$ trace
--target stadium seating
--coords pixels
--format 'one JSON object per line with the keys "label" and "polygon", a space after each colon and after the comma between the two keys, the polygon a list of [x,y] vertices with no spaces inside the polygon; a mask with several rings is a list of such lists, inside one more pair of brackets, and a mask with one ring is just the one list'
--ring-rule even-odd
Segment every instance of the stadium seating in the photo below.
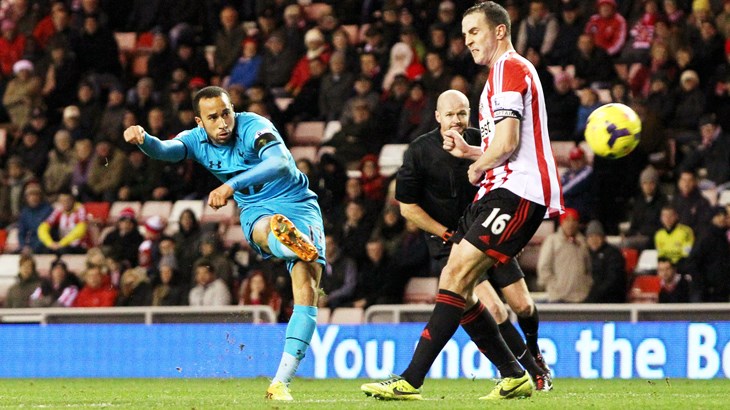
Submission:
{"label": "stadium seating", "polygon": [[15,283],[18,276],[20,255],[1,254],[0,257],[0,275],[0,305],[4,304],[8,289]]}
{"label": "stadium seating", "polygon": [[633,275],[634,272],[638,263],[639,253],[637,249],[631,248],[621,248],[621,250],[625,260],[625,268],[627,275]]}
{"label": "stadium seating", "polygon": [[[3,249],[3,253],[10,253],[17,252],[20,247],[19,236],[19,232],[17,227],[10,227],[7,232],[7,236],[5,241],[5,245]],[[5,265],[0,265],[4,268]]]}
{"label": "stadium seating", "polygon": [[[203,208],[203,213],[200,219],[201,223],[210,223],[235,224],[239,219],[239,214],[237,205],[234,200],[229,200],[224,207],[222,207],[216,210],[206,205]],[[240,226],[236,228],[240,231]]]}
{"label": "stadium seating", "polygon": [[317,164],[319,159],[318,154],[318,147],[314,146],[293,146],[289,148],[289,149],[295,162],[301,159],[307,159],[313,163],[311,164]]}
{"label": "stadium seating", "polygon": [[296,124],[293,134],[291,136],[291,141],[292,145],[313,145],[317,146],[321,144],[324,135],[325,123],[324,121],[304,121]]}
{"label": "stadium seating", "polygon": [[332,139],[335,134],[336,133],[341,130],[342,126],[340,122],[332,120],[326,123],[323,136],[321,143],[325,143]]}
{"label": "stadium seating", "polygon": [[171,212],[169,213],[168,224],[176,224],[179,222],[180,216],[184,210],[188,209],[192,210],[193,213],[198,221],[201,221],[204,211],[207,206],[203,200],[178,200],[173,204]]}
{"label": "stadium seating", "polygon": [[87,266],[86,262],[88,257],[84,254],[64,254],[61,258],[66,264],[69,271],[73,272],[81,277],[85,271]]}
{"label": "stadium seating", "polygon": [[706,198],[710,204],[712,206],[716,206],[718,203],[718,193],[716,189],[714,188],[711,188],[707,189],[702,189],[701,192],[702,196]]}
{"label": "stadium seating", "polygon": [[89,221],[95,223],[102,225],[106,224],[109,217],[111,207],[111,203],[107,202],[85,202],[84,206],[86,210]]}
{"label": "stadium seating", "polygon": [[8,233],[6,229],[0,229],[0,253],[2,253],[4,251],[5,245],[7,238]]}
{"label": "stadium seating", "polygon": [[654,303],[658,302],[658,299],[661,288],[661,280],[658,276],[652,275],[642,275],[634,278],[634,279],[629,292],[629,303]]}
{"label": "stadium seating", "polygon": [[169,215],[170,217],[173,205],[172,201],[147,201],[143,203],[140,213],[138,215],[138,221],[143,222],[148,218],[152,216],[159,216],[163,218],[169,222]]}
{"label": "stadium seating", "polygon": [[652,273],[656,272],[658,263],[658,254],[657,250],[653,249],[645,249],[640,253],[636,267],[636,274],[643,274]]}
{"label": "stadium seating", "polygon": [[247,244],[247,243],[240,225],[229,225],[226,229],[222,239],[225,247],[229,248],[238,243],[243,245]]}
{"label": "stadium seating", "polygon": [[287,97],[278,97],[274,100],[276,105],[279,110],[284,111],[288,108],[289,105],[293,102],[293,98]]}
{"label": "stadium seating", "polygon": [[428,277],[424,278],[420,277],[413,277],[408,282],[404,292],[403,299],[403,303],[429,303],[427,304],[435,303],[435,299],[438,292],[438,277]]}
{"label": "stadium seating", "polygon": [[319,309],[318,307],[317,318],[317,324],[319,324],[324,325],[329,324],[330,320],[331,313],[331,309],[326,307],[320,307]]}
{"label": "stadium seating", "polygon": [[380,171],[382,175],[388,177],[396,173],[403,162],[403,155],[408,147],[408,144],[385,144],[382,149],[379,156],[379,161]]}
{"label": "stadium seating", "polygon": [[364,311],[362,308],[350,307],[341,307],[333,310],[330,317],[330,324],[359,324],[363,323],[364,317]]}
{"label": "stadium seating", "polygon": [[121,211],[127,208],[131,208],[139,218],[140,211],[142,206],[142,203],[138,201],[117,201],[112,204],[109,215],[108,223],[115,223],[119,218]]}
{"label": "stadium seating", "polygon": [[49,277],[50,275],[51,264],[58,259],[58,255],[54,254],[37,254],[33,256],[36,263],[36,269],[41,277]]}
{"label": "stadium seating", "polygon": [[594,155],[595,155],[593,151],[585,140],[583,140],[577,145],[584,151],[586,160],[588,164],[592,164],[593,163]]}
{"label": "stadium seating", "polygon": [[552,141],[551,145],[556,162],[558,166],[566,167],[570,167],[569,155],[570,151],[576,146],[575,142],[571,141]]}
{"label": "stadium seating", "polygon": [[718,204],[721,206],[726,206],[730,205],[730,189],[727,189],[722,191],[719,195]]}

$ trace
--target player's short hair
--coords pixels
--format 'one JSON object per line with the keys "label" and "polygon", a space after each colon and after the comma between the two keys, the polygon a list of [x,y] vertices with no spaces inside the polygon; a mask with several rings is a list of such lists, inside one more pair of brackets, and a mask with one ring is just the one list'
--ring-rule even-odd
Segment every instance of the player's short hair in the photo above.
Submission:
{"label": "player's short hair", "polygon": [[506,34],[509,38],[511,34],[511,21],[508,13],[504,7],[492,1],[479,1],[473,6],[466,10],[463,15],[464,16],[475,13],[483,13],[489,25],[493,27],[503,24],[506,26]]}
{"label": "player's short hair", "polygon": [[225,94],[230,102],[231,98],[229,94],[225,89],[215,86],[207,86],[198,91],[195,95],[193,99],[193,106],[194,112],[196,116],[200,117],[200,112],[199,101],[202,99],[207,99],[220,97]]}

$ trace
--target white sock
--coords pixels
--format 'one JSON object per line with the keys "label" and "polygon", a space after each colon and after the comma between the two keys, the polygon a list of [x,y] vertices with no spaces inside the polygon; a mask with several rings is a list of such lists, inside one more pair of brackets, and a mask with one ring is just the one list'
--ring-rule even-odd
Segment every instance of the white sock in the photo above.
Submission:
{"label": "white sock", "polygon": [[288,385],[294,376],[296,372],[300,362],[296,357],[286,352],[283,352],[281,360],[277,372],[272,382],[273,383],[279,381],[283,383]]}

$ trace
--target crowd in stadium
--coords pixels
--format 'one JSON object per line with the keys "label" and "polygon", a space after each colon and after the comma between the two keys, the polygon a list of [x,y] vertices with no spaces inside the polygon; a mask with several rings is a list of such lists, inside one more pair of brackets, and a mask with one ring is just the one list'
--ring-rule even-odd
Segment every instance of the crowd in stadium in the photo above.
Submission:
{"label": "crowd in stadium", "polygon": [[[316,139],[315,155],[295,155],[298,167],[309,176],[310,188],[318,194],[326,224],[328,264],[322,276],[320,306],[331,308],[401,302],[410,277],[435,277],[422,232],[404,220],[393,197],[392,175],[381,174],[379,160],[384,145],[407,144],[435,127],[435,98],[446,89],[461,90],[476,108],[487,73],[472,60],[461,33],[461,14],[471,3],[446,0],[384,0],[308,2],[290,0],[208,1],[3,0],[0,4],[0,122],[4,131],[0,137],[0,251],[21,254],[18,282],[7,292],[4,307],[270,304],[284,322],[291,312],[291,291],[284,265],[259,259],[242,241],[225,240],[231,229],[240,231],[236,215],[210,222],[198,211],[186,210],[174,221],[166,214],[142,216],[140,208],[126,207],[101,219],[84,204],[127,202],[202,200],[219,184],[203,167],[188,160],[172,164],[151,160],[121,136],[124,129],[135,123],[164,140],[196,125],[191,96],[207,84],[226,87],[237,110],[251,111],[271,119],[291,148],[312,143],[298,138],[296,125],[313,121],[336,125],[325,139]],[[631,301],[636,260],[643,250],[656,249],[658,256],[653,271],[657,300],[671,302],[730,302],[730,218],[726,206],[730,205],[730,83],[730,0],[503,0],[512,20],[513,45],[536,66],[546,95],[550,132],[561,173],[567,211],[541,241],[535,266],[525,266],[533,290],[546,290],[548,301],[608,303]],[[622,159],[595,158],[581,141],[588,114],[607,101],[631,105],[642,119],[641,143],[633,153]],[[36,266],[36,256],[86,254],[85,269],[73,273],[61,257],[49,266]]]}

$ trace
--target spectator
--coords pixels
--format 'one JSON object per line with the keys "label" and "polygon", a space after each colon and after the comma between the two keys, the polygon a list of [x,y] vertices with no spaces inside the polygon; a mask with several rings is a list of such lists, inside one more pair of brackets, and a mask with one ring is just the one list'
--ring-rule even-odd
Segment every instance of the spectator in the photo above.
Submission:
{"label": "spectator", "polygon": [[285,40],[281,34],[273,33],[264,44],[265,48],[262,61],[259,81],[268,88],[273,90],[281,90],[277,96],[283,96],[284,93],[283,88],[288,81],[293,68],[297,61],[297,56],[292,48],[287,48]]}
{"label": "spectator", "polygon": [[325,75],[321,81],[318,104],[321,117],[326,121],[339,120],[342,114],[344,106],[352,91],[356,77],[354,72],[346,70],[346,55],[341,51],[335,51],[332,55],[329,64],[329,72]]}
{"label": "spectator", "polygon": [[690,252],[686,271],[690,273],[697,288],[701,302],[730,302],[730,251],[730,241],[728,237],[728,225],[727,210],[722,207],[717,207],[712,210],[712,217],[710,226],[698,240]]}
{"label": "spectator", "polygon": [[394,255],[397,251],[402,242],[405,231],[405,224],[406,220],[402,216],[398,203],[388,202],[384,207],[374,227],[371,235],[371,239],[377,239],[377,241],[382,243],[384,250],[387,255]]}
{"label": "spectator", "polygon": [[354,105],[360,103],[363,99],[367,103],[369,111],[372,113],[376,112],[380,103],[380,95],[374,87],[373,79],[365,75],[361,74],[355,78],[355,81],[353,86],[354,94],[345,102],[340,119],[341,126],[345,126],[352,123],[354,120]]}
{"label": "spectator", "polygon": [[655,115],[661,122],[663,127],[667,126],[671,121],[674,114],[675,106],[675,102],[669,86],[669,81],[664,74],[653,74],[649,83],[649,87],[647,92],[633,90],[635,95],[648,95],[646,105],[649,112]]}
{"label": "spectator", "polygon": [[13,65],[23,57],[26,47],[26,36],[22,33],[18,32],[16,22],[9,18],[5,18],[0,23],[0,76],[7,78],[11,77],[13,73]]}
{"label": "spectator", "polygon": [[[86,253],[87,245],[86,239],[87,231],[87,216],[85,207],[81,203],[76,201],[76,199],[70,191],[60,192],[58,198],[58,206],[44,222],[42,222],[38,228],[38,237],[48,249],[59,254],[71,253],[76,254],[81,254]],[[58,233],[52,234],[51,229]]]}
{"label": "spectator", "polygon": [[444,58],[442,54],[432,50],[426,52],[425,61],[426,70],[421,79],[424,85],[426,92],[431,99],[435,99],[444,91],[449,89],[453,76],[449,68],[445,64]]}
{"label": "spectator", "polygon": [[182,69],[192,77],[190,78],[199,78],[207,84],[211,77],[211,72],[206,59],[199,50],[197,50],[192,40],[184,38],[178,42],[174,56],[173,55],[172,66],[173,70],[178,69]]}
{"label": "spectator", "polygon": [[620,57],[619,61],[627,65],[623,67],[624,71],[622,78],[627,78],[629,70],[633,64],[645,64],[648,60],[651,46],[654,39],[655,25],[660,16],[657,0],[647,0],[642,3],[643,11],[640,17],[629,30],[630,38]]}
{"label": "spectator", "polygon": [[473,64],[473,59],[468,49],[465,44],[464,39],[459,29],[457,32],[452,33],[449,37],[448,49],[445,55],[445,63],[448,68],[455,76],[458,75],[462,76],[467,79],[473,79],[479,69],[477,65]]}
{"label": "spectator", "polygon": [[74,307],[110,307],[114,306],[117,299],[118,292],[115,288],[111,286],[109,278],[103,272],[101,267],[97,266],[92,266],[87,268],[83,276],[84,285],[79,292],[73,304]]}
{"label": "spectator", "polygon": [[686,149],[682,146],[692,146],[699,141],[699,120],[706,107],[706,97],[700,88],[700,80],[698,74],[693,70],[686,70],[680,76],[680,82],[679,87],[674,90],[674,95],[675,107],[673,119],[670,124],[672,128],[673,136],[676,140],[678,145],[678,149]]}
{"label": "spectator", "polygon": [[359,168],[360,172],[360,179],[364,197],[369,201],[373,202],[377,208],[381,208],[385,198],[385,192],[387,180],[380,172],[380,168],[378,162],[378,156],[372,154],[368,154],[361,159]]}
{"label": "spectator", "polygon": [[21,210],[18,222],[18,239],[21,253],[32,254],[40,254],[49,252],[43,244],[38,237],[38,226],[52,213],[53,209],[49,203],[45,200],[41,187],[36,182],[26,185],[24,193],[25,204]]}
{"label": "spectator", "polygon": [[644,169],[640,175],[640,183],[641,193],[636,196],[633,201],[633,206],[630,215],[630,224],[629,229],[624,240],[624,246],[641,250],[649,248],[653,245],[653,236],[661,227],[660,215],[662,209],[667,202],[667,197],[658,189],[659,177],[658,173],[652,165]]}
{"label": "spectator", "polygon": [[677,191],[671,202],[679,216],[679,222],[691,228],[698,236],[702,234],[705,228],[708,227],[712,217],[711,212],[711,207],[708,200],[702,194],[698,186],[697,177],[693,172],[682,170],[677,183]]}
{"label": "spectator", "polygon": [[20,214],[23,198],[23,190],[28,183],[34,180],[34,174],[25,168],[21,158],[17,156],[12,156],[7,160],[6,171],[3,176],[0,188],[0,226],[4,226],[16,221]]}
{"label": "spectator", "polygon": [[33,108],[39,105],[41,100],[41,81],[34,73],[34,66],[32,62],[24,59],[18,61],[13,64],[13,70],[14,78],[9,81],[6,86],[2,101],[4,107],[10,117],[11,123],[18,128],[22,128],[28,123]]}
{"label": "spectator", "polygon": [[339,226],[339,230],[336,231],[342,234],[337,241],[338,249],[346,256],[351,258],[358,264],[365,259],[365,245],[372,232],[373,226],[370,218],[366,218],[366,205],[361,200],[351,200],[345,206],[345,211],[344,220]]}
{"label": "spectator", "polygon": [[[398,75],[394,80],[389,91],[385,92],[376,110],[376,116],[384,124],[396,124],[399,120],[404,104],[409,95],[410,84],[405,75]],[[386,143],[397,140],[397,130],[393,127],[382,127],[383,139]]]}
{"label": "spectator", "polygon": [[658,258],[657,265],[657,273],[661,281],[661,286],[658,303],[686,303],[690,302],[690,284],[686,275],[678,273],[674,264],[667,258]]}
{"label": "spectator", "polygon": [[173,236],[175,243],[175,257],[178,263],[177,272],[177,276],[180,284],[188,285],[192,283],[193,278],[192,272],[194,263],[200,256],[200,250],[201,229],[197,218],[194,212],[190,209],[184,209],[180,216],[178,233],[177,231]]}
{"label": "spectator", "polygon": [[147,74],[153,81],[158,90],[162,90],[170,82],[174,68],[174,61],[175,55],[170,46],[170,42],[168,36],[163,32],[156,31],[153,36],[152,48],[149,57],[147,67]]}
{"label": "spectator", "polygon": [[717,27],[713,21],[709,19],[703,19],[700,24],[699,31],[699,41],[690,43],[694,52],[694,58],[697,64],[698,73],[702,82],[704,83],[709,80],[716,67],[725,62],[725,55],[724,46],[725,40],[718,32]]}
{"label": "spectator", "polygon": [[66,130],[58,130],[53,137],[54,147],[48,152],[48,164],[43,175],[42,181],[47,194],[54,197],[65,187],[69,187],[76,162],[76,158],[74,150],[72,148],[72,141],[71,134]]}
{"label": "spectator", "polygon": [[88,177],[86,186],[88,190],[84,192],[88,195],[85,200],[91,200],[111,202],[115,199],[122,179],[126,161],[124,153],[113,146],[111,142],[103,140],[97,143],[95,149],[95,154],[91,161],[88,172]]}
{"label": "spectator", "polygon": [[588,34],[583,34],[578,37],[577,50],[571,59],[575,69],[574,89],[579,89],[584,87],[607,88],[616,78],[613,62],[605,50],[595,46],[593,38]]}
{"label": "spectator", "polygon": [[85,16],[83,20],[83,26],[77,41],[73,44],[75,53],[78,57],[79,65],[86,74],[100,76],[99,78],[110,78],[115,80],[121,76],[122,68],[119,59],[119,53],[118,46],[113,33],[101,24],[97,14],[91,14]]}
{"label": "spectator", "polygon": [[263,59],[258,53],[258,43],[254,38],[248,37],[242,41],[240,46],[241,50],[240,56],[234,63],[230,70],[226,74],[230,73],[227,83],[230,85],[239,85],[248,88],[255,84],[258,79]]}
{"label": "spectator", "polygon": [[161,165],[154,161],[150,161],[147,156],[139,150],[129,152],[124,169],[121,176],[120,185],[116,197],[118,201],[140,201],[153,198],[153,193],[156,187],[158,187],[162,181],[162,172]]}
{"label": "spectator", "polygon": [[134,267],[138,265],[138,250],[144,239],[138,230],[135,211],[131,208],[127,207],[120,212],[115,228],[105,236],[102,243],[105,249],[105,254],[117,261],[127,265],[127,266]]}
{"label": "spectator", "polygon": [[581,15],[580,8],[577,0],[568,0],[562,2],[558,31],[551,52],[545,56],[549,65],[564,65],[574,55],[577,50],[576,46],[580,35],[584,31],[585,23]]}
{"label": "spectator", "polygon": [[684,264],[685,260],[689,255],[695,240],[695,235],[691,227],[680,223],[676,208],[671,205],[666,205],[662,207],[660,219],[663,226],[654,234],[654,243],[659,257],[667,257],[673,264],[677,265],[680,271],[684,271]]}
{"label": "spectator", "polygon": [[366,52],[360,55],[360,75],[369,78],[373,90],[379,90],[383,89],[383,83],[384,69],[377,59],[376,55],[372,53]]}
{"label": "spectator", "polygon": [[289,105],[284,113],[284,121],[289,122],[295,122],[313,120],[318,120],[321,115],[319,108],[319,94],[321,87],[323,77],[326,71],[326,63],[318,58],[314,58],[307,61],[308,66],[307,73],[307,78],[302,85],[298,86],[297,91],[294,95],[294,99]]}
{"label": "spectator", "polygon": [[222,78],[230,72],[239,56],[241,56],[241,46],[245,36],[245,32],[239,21],[239,15],[237,10],[231,6],[224,6],[219,13],[220,28],[217,32],[215,38],[214,69],[214,73]]}
{"label": "spectator", "polygon": [[34,176],[34,178],[41,178],[47,166],[50,141],[46,140],[42,141],[39,136],[37,131],[27,124],[22,130],[20,134],[20,144],[15,151],[15,155],[20,157],[24,165]]}
{"label": "spectator", "polygon": [[701,140],[700,145],[685,157],[680,169],[687,170],[694,173],[700,168],[706,169],[706,180],[701,181],[699,185],[703,188],[717,188],[720,192],[730,180],[730,135],[725,134],[718,123],[717,118],[715,114],[710,113],[702,116],[699,121]]}
{"label": "spectator", "polygon": [[196,263],[195,272],[195,279],[196,285],[189,291],[189,304],[192,306],[221,306],[230,305],[231,301],[231,296],[230,291],[223,280],[217,277],[213,267],[204,259]]}
{"label": "spectator", "polygon": [[412,83],[408,98],[404,104],[397,127],[398,127],[398,140],[392,142],[399,143],[409,143],[416,138],[432,129],[434,126],[435,121],[433,113],[435,110],[434,103],[428,96],[423,85],[419,80]]}
{"label": "spectator", "polygon": [[410,221],[406,220],[403,234],[401,240],[391,258],[394,264],[394,270],[401,273],[398,280],[394,280],[392,283],[394,287],[390,293],[392,295],[400,295],[397,297],[402,297],[406,284],[411,277],[418,276],[431,276],[430,267],[432,260],[429,255],[426,237],[416,224]]}
{"label": "spectator", "polygon": [[40,284],[40,279],[36,267],[34,259],[30,256],[23,255],[20,259],[19,264],[18,280],[8,289],[5,301],[5,308],[25,308],[30,306],[30,297]]}
{"label": "spectator", "polygon": [[168,264],[162,262],[159,267],[159,271],[160,283],[153,288],[152,295],[152,306],[172,306],[187,305],[187,299],[188,295],[187,286],[181,284],[176,275],[176,269]]}
{"label": "spectator", "polygon": [[545,287],[550,302],[580,303],[586,299],[591,289],[593,282],[591,274],[591,264],[589,249],[584,236],[578,230],[580,216],[576,210],[566,207],[565,213],[560,216],[560,225],[557,231],[547,236],[540,249],[537,270],[538,284]]}
{"label": "spectator", "polygon": [[325,41],[324,36],[320,30],[316,28],[312,28],[306,32],[304,39],[304,43],[306,47],[306,53],[297,62],[293,68],[290,79],[285,86],[285,90],[292,96],[296,96],[301,92],[302,88],[310,77],[310,61],[315,59],[319,60],[326,65],[329,61],[331,54],[329,46]]}
{"label": "spectator", "polygon": [[70,307],[74,304],[79,292],[80,283],[77,277],[71,272],[69,272],[66,263],[58,259],[52,263],[50,273],[50,278],[42,279],[40,285],[30,297],[30,307]]}
{"label": "spectator", "polygon": [[385,90],[389,89],[396,75],[402,74],[412,81],[420,78],[426,70],[420,63],[413,50],[408,44],[400,42],[393,45],[390,52],[390,58],[387,71],[382,82],[382,89]]}
{"label": "spectator", "polygon": [[585,33],[589,34],[594,38],[596,46],[606,51],[609,55],[614,56],[618,54],[625,44],[627,31],[627,25],[624,17],[617,12],[617,7],[616,0],[596,0],[596,6],[599,12],[591,16],[585,28]]}
{"label": "spectator", "polygon": [[[291,4],[284,8],[283,15],[283,26],[278,29],[272,35],[280,36],[287,47],[291,49],[296,58],[297,58],[306,52],[305,43],[305,35],[307,28],[307,22],[301,6],[297,4]],[[291,75],[291,70],[288,71]]]}
{"label": "spectator", "polygon": [[213,232],[209,232],[201,235],[199,250],[200,258],[195,262],[193,266],[197,266],[203,263],[210,265],[212,270],[217,278],[221,280],[231,289],[234,279],[234,267],[231,261],[225,254],[223,250],[224,249],[217,235]]}
{"label": "spectator", "polygon": [[149,77],[143,77],[138,80],[135,87],[129,90],[127,94],[127,108],[131,110],[135,115],[137,119],[145,122],[145,127],[149,111],[154,107],[160,106],[160,100],[158,95],[155,91],[154,81]]}
{"label": "spectator", "polygon": [[580,105],[580,99],[576,94],[572,87],[572,77],[566,72],[560,72],[554,77],[555,85],[553,94],[545,96],[546,100],[546,108],[550,122],[550,137],[551,141],[565,141],[574,140],[574,132],[576,127],[578,110]]}
{"label": "spectator", "polygon": [[579,221],[583,224],[588,222],[594,214],[593,210],[594,206],[595,196],[593,181],[593,170],[592,166],[588,164],[585,153],[580,147],[576,146],[569,151],[570,168],[562,175],[561,181],[565,206],[575,209],[581,217]]}
{"label": "spectator", "polygon": [[320,285],[324,293],[319,297],[318,306],[323,307],[336,308],[351,305],[354,299],[358,276],[357,264],[355,260],[341,251],[338,239],[330,233],[325,236],[327,252],[326,257],[327,263],[323,272]]}
{"label": "spectator", "polygon": [[627,277],[625,270],[625,260],[620,250],[606,242],[605,234],[599,221],[593,219],[586,228],[586,241],[589,249],[591,261],[591,270],[593,282],[590,292],[584,302],[589,303],[622,303],[626,302],[627,285],[626,281]]}
{"label": "spectator", "polygon": [[532,48],[538,52],[541,56],[545,56],[551,53],[559,31],[559,26],[557,18],[551,13],[544,0],[530,0],[529,5],[529,12],[526,18],[522,20],[519,25],[515,49],[520,54],[524,56],[528,48]]}
{"label": "spectator", "polygon": [[65,107],[73,103],[76,93],[76,87],[81,76],[81,69],[77,61],[75,54],[71,52],[65,43],[57,41],[49,45],[50,50],[48,53],[50,57],[50,61],[47,70],[39,74],[44,77],[43,87],[41,91],[42,96],[50,116],[55,119],[58,113]]}
{"label": "spectator", "polygon": [[382,143],[376,133],[376,124],[371,111],[366,100],[359,99],[352,104],[352,113],[353,119],[352,123],[343,124],[341,130],[335,133],[333,138],[322,145],[330,146],[335,148],[334,156],[349,169],[355,169],[359,166],[360,161],[366,154],[379,152]]}
{"label": "spectator", "polygon": [[116,302],[116,306],[150,306],[152,301],[152,294],[145,270],[139,267],[126,270],[122,275],[120,281],[119,291]]}
{"label": "spectator", "polygon": [[163,232],[167,225],[166,220],[158,215],[154,215],[147,218],[144,224],[144,239],[138,248],[138,266],[150,270],[156,268],[160,261],[160,251],[159,246],[163,236]]}
{"label": "spectator", "polygon": [[580,104],[578,108],[576,125],[574,133],[574,139],[578,141],[582,140],[584,135],[588,120],[588,118],[592,112],[602,105],[598,98],[597,92],[594,89],[586,88],[579,91]]}
{"label": "spectator", "polygon": [[80,117],[81,113],[77,105],[69,105],[63,109],[62,121],[60,129],[64,129],[70,132],[73,140],[76,141],[83,139],[91,139],[92,136],[90,130],[82,125]]}
{"label": "spectator", "polygon": [[274,288],[262,270],[253,270],[243,282],[241,288],[238,301],[239,305],[249,306],[254,305],[267,305],[271,307],[277,317],[281,310],[282,300],[278,293]]}
{"label": "spectator", "polygon": [[525,56],[533,65],[536,70],[542,86],[546,98],[555,93],[554,84],[555,83],[554,76],[544,63],[543,55],[539,53],[536,49],[529,47],[526,51]]}
{"label": "spectator", "polygon": [[359,55],[356,49],[352,45],[350,37],[347,31],[340,26],[333,32],[331,41],[333,54],[338,52],[343,54],[344,60],[344,71],[350,73],[356,73],[359,65]]}
{"label": "spectator", "polygon": [[87,131],[87,135],[96,141],[99,121],[101,117],[102,110],[96,97],[95,92],[94,85],[87,81],[83,81],[78,85],[77,92],[77,97],[75,103],[79,110],[79,123],[81,128]]}
{"label": "spectator", "polygon": [[394,267],[392,260],[385,249],[383,241],[379,237],[373,236],[366,245],[367,259],[358,270],[357,286],[355,290],[355,300],[352,306],[366,308],[375,304],[398,304],[403,302],[403,291],[410,276],[399,274]]}

